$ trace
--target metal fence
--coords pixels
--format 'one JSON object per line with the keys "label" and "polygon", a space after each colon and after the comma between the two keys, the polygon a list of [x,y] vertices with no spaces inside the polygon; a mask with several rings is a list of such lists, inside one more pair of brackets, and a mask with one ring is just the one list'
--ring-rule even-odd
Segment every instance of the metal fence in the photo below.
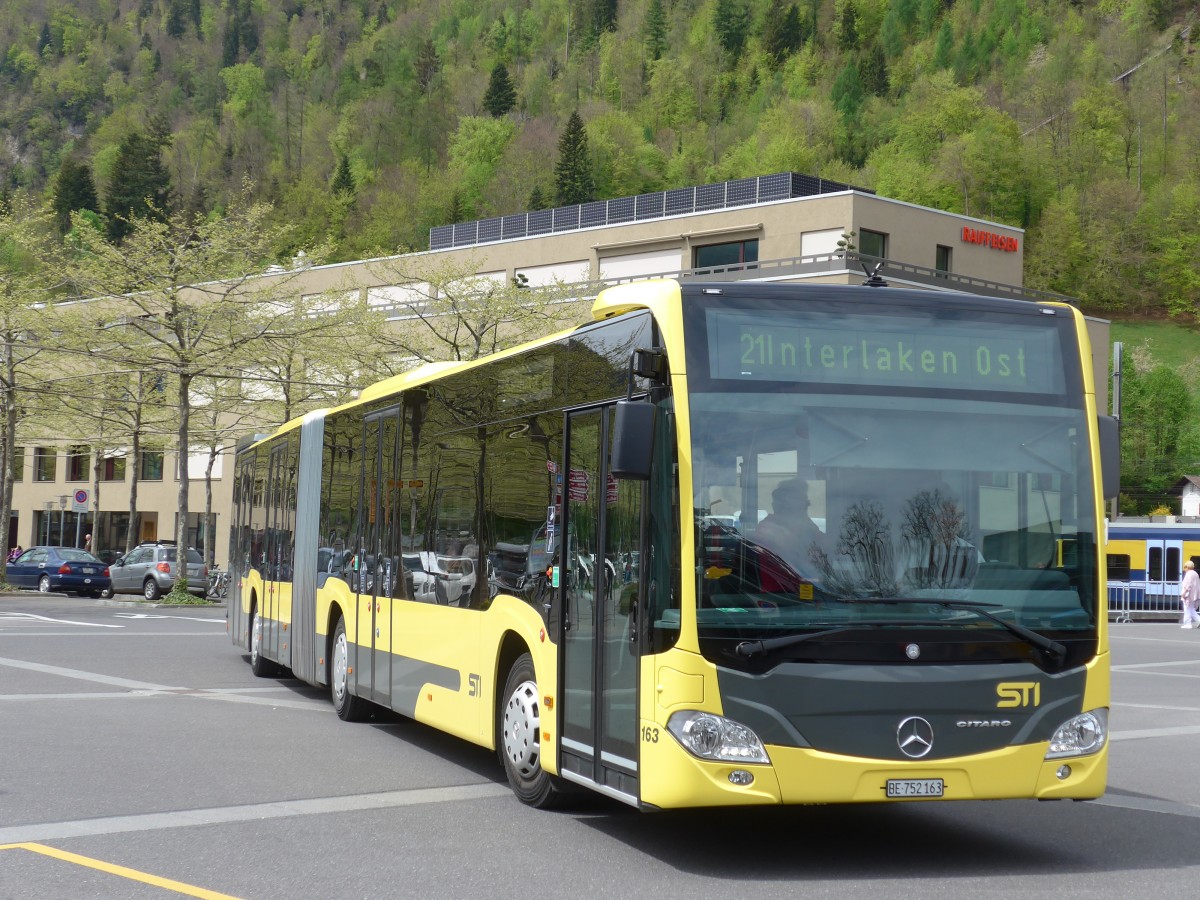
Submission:
{"label": "metal fence", "polygon": [[1146,582],[1118,581],[1108,581],[1109,620],[1117,624],[1123,624],[1138,620],[1154,620],[1159,621],[1182,620],[1182,608],[1177,585],[1158,583],[1148,586]]}

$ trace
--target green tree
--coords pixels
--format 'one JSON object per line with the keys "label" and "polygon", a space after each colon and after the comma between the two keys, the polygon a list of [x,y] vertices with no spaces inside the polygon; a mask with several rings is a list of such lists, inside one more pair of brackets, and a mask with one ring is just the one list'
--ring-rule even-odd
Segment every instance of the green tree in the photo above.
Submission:
{"label": "green tree", "polygon": [[1168,492],[1188,471],[1196,445],[1195,404],[1184,378],[1177,372],[1161,364],[1142,372],[1136,363],[1124,365],[1122,379],[1121,476],[1122,492],[1136,501],[1140,512],[1169,501]]}
{"label": "green tree", "polygon": [[839,74],[832,88],[832,100],[835,107],[841,114],[845,120],[855,119],[859,114],[865,95],[863,83],[858,69],[853,61],[848,61]]}
{"label": "green tree", "polygon": [[772,0],[767,12],[762,40],[764,50],[777,64],[799,50],[803,43],[804,37],[798,6],[792,2],[784,9],[783,0]]}
{"label": "green tree", "polygon": [[[60,257],[61,245],[55,238],[52,212],[36,205],[23,193],[15,193],[0,204],[0,414],[3,423],[0,431],[3,471],[0,481],[0,521],[10,521],[13,481],[12,461],[21,409],[29,409],[33,389],[44,383],[46,375],[35,368],[42,350],[39,332],[44,335],[49,325],[43,308],[56,287],[55,281],[62,269]],[[5,559],[0,558],[0,583],[4,583]]]}
{"label": "green tree", "polygon": [[68,273],[80,303],[68,314],[90,317],[95,352],[128,370],[145,369],[164,375],[174,385],[176,421],[175,447],[180,463],[176,541],[187,546],[189,517],[188,466],[192,433],[193,383],[199,378],[228,371],[256,357],[270,340],[303,340],[327,327],[329,321],[318,314],[296,317],[294,280],[300,269],[280,267],[264,273],[264,263],[289,242],[290,225],[275,224],[272,206],[254,202],[247,184],[218,218],[179,213],[155,217],[133,217],[120,248],[98,239],[80,247]]}
{"label": "green tree", "polygon": [[886,55],[880,42],[875,42],[862,61],[862,69],[861,74],[864,88],[866,92],[875,96],[883,96],[887,94],[889,86]]}
{"label": "green tree", "polygon": [[340,153],[331,188],[336,195],[351,196],[355,193],[355,184],[348,157]]}
{"label": "green tree", "polygon": [[497,62],[491,72],[488,85],[483,98],[483,107],[493,118],[498,118],[510,112],[516,105],[516,92],[511,80],[506,66],[501,62]]}
{"label": "green tree", "polygon": [[594,179],[586,130],[578,112],[573,111],[558,142],[558,160],[555,167],[557,200],[560,205],[569,205],[588,202],[594,199]]}
{"label": "green tree", "polygon": [[1193,180],[1176,186],[1170,191],[1165,216],[1156,228],[1152,243],[1153,252],[1148,267],[1162,290],[1165,307],[1171,314],[1193,325],[1200,325],[1200,236],[1195,227],[1200,218],[1200,187]]}
{"label": "green tree", "polygon": [[90,168],[87,164],[79,161],[72,157],[67,157],[62,164],[54,181],[52,206],[59,232],[64,234],[69,230],[71,222],[71,213],[77,210],[88,210],[99,213],[100,206]]}
{"label": "green tree", "polygon": [[133,227],[133,220],[139,218],[162,221],[170,213],[171,187],[169,174],[161,158],[164,140],[133,129],[119,144],[104,202],[109,239],[119,244]]}
{"label": "green tree", "polygon": [[740,56],[749,30],[750,18],[748,9],[742,0],[717,0],[713,15],[713,26],[721,47],[735,60]]}
{"label": "green tree", "polygon": [[953,30],[948,19],[943,21],[938,33],[935,43],[933,61],[934,67],[940,69],[949,68],[954,61],[954,37]]}
{"label": "green tree", "polygon": [[834,32],[838,48],[844,51],[851,51],[857,48],[859,43],[859,24],[860,14],[855,0],[836,0],[835,7]]}
{"label": "green tree", "polygon": [[646,51],[651,61],[658,60],[666,49],[666,43],[667,25],[661,0],[650,0],[647,9],[642,30]]}
{"label": "green tree", "polygon": [[[575,304],[562,302],[575,296],[569,285],[555,284],[536,286],[477,275],[485,265],[481,259],[467,258],[452,262],[434,262],[430,267],[417,257],[394,257],[369,263],[367,269],[372,282],[392,285],[393,309],[379,313],[380,327],[369,329],[372,345],[357,348],[366,358],[412,360],[426,362],[475,359],[553,332],[580,314]],[[402,329],[383,327],[385,315],[403,315],[412,326]]]}

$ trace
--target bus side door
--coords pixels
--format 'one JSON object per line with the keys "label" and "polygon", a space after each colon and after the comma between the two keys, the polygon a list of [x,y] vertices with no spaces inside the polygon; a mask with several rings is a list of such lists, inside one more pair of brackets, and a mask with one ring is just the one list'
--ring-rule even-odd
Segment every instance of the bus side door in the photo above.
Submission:
{"label": "bus side door", "polygon": [[565,508],[560,558],[563,611],[560,772],[570,780],[583,781],[627,801],[638,798],[637,684],[638,654],[634,624],[638,586],[632,563],[641,546],[642,483],[613,478],[609,471],[613,405],[570,413],[567,417]]}

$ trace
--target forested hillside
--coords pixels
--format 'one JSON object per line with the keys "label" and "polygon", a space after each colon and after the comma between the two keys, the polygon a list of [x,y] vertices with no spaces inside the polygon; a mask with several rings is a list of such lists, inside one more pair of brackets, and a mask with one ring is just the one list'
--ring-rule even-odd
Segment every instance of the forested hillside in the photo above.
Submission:
{"label": "forested hillside", "polygon": [[[246,185],[293,226],[296,245],[332,244],[336,260],[425,247],[433,224],[793,169],[861,185],[891,197],[1026,227],[1026,285],[1078,296],[1087,312],[1120,320],[1167,320],[1186,330],[1200,326],[1200,79],[1195,69],[1195,4],[1176,0],[289,0],[6,0],[0,7],[0,201],[21,191],[52,203],[64,234],[73,210],[83,210],[113,241],[121,241],[129,211],[153,217],[180,210],[218,213]],[[1167,415],[1138,459],[1136,493],[1147,503],[1200,460],[1194,385],[1190,405],[1167,402],[1150,350],[1129,375],[1128,402]],[[1163,376],[1188,398],[1187,366]]]}
{"label": "forested hillside", "polygon": [[[1028,284],[1079,296],[1092,312],[1197,317],[1200,112],[1190,3],[1161,0],[435,0],[7,0],[0,8],[0,173],[5,190],[25,187],[57,197],[62,210],[89,205],[100,215],[125,208],[151,185],[162,203],[214,209],[247,178],[310,238],[331,238],[343,259],[425,244],[430,225],[554,204],[562,194],[554,172],[567,119],[577,110],[586,130],[587,191],[599,198],[792,169],[871,187],[889,196],[1027,227]],[[135,164],[161,150],[162,170]]]}

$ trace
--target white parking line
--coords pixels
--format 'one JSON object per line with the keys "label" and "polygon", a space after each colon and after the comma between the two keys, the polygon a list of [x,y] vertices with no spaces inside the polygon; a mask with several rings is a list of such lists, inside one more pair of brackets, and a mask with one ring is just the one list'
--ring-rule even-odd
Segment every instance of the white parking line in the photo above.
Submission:
{"label": "white parking line", "polygon": [[0,657],[0,666],[5,666],[52,675],[119,687],[143,690],[172,692],[186,689],[175,686],[162,685],[138,681],[56,666],[48,665],[21,660]]}
{"label": "white parking line", "polygon": [[395,808],[423,804],[469,801],[513,796],[508,786],[491,783],[478,783],[440,788],[426,788],[346,796],[271,802],[251,805],[189,810],[14,826],[0,828],[0,844],[52,840],[136,832],[148,832],[168,828],[227,824],[285,817]]}
{"label": "white parking line", "polygon": [[109,628],[124,628],[127,626],[114,624],[81,622],[70,620],[52,618],[29,613],[4,611],[0,611],[0,618],[17,619],[28,619],[59,624],[68,624],[88,627]]}

